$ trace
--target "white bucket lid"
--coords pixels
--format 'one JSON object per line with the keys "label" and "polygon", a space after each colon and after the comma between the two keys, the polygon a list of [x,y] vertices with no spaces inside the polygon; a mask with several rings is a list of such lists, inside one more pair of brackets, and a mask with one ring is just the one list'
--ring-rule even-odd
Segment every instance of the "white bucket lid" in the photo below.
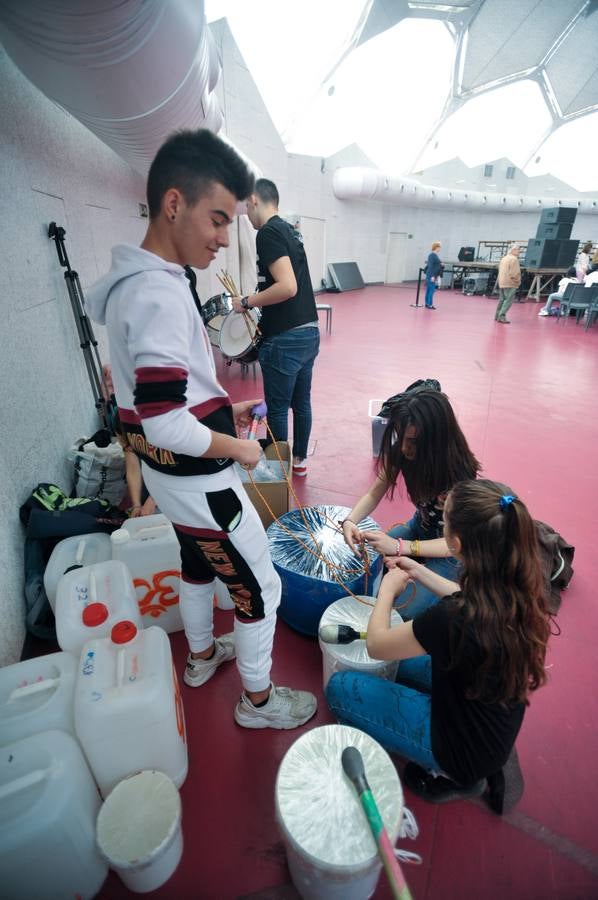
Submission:
{"label": "white bucket lid", "polygon": [[313,729],[303,735],[289,748],[279,768],[276,784],[276,807],[278,820],[287,838],[300,853],[315,865],[327,868],[368,866],[377,855],[377,848],[355,789],[343,772],[341,759],[344,747],[355,746],[362,754],[366,776],[392,844],[397,840],[403,809],[403,794],[396,767],[384,749],[365,732],[343,725],[329,725]]}
{"label": "white bucket lid", "polygon": [[[375,604],[375,598],[363,595],[357,595],[359,599],[349,596],[341,598],[333,603],[324,611],[319,624],[319,629],[326,625],[350,625],[355,631],[362,632],[367,631],[369,620]],[[336,660],[340,660],[350,668],[357,669],[380,666],[381,662],[372,658],[367,651],[365,640],[356,640],[347,644],[335,644],[325,643],[320,638],[319,643],[323,653]],[[402,618],[398,612],[393,610],[391,614],[391,625],[396,626],[402,622]]]}
{"label": "white bucket lid", "polygon": [[[147,769],[118,783],[108,796],[100,810],[97,822],[97,841],[100,851],[110,866],[122,874],[127,873],[130,877],[124,881],[134,890],[139,889],[131,878],[137,870],[143,870],[143,882],[152,882],[153,888],[143,886],[143,890],[156,888],[169,877],[179,860],[172,860],[174,866],[168,864],[169,850],[180,836],[181,818],[181,801],[177,788],[167,775],[159,771]],[[156,869],[156,877],[152,877],[147,870],[153,865]]]}

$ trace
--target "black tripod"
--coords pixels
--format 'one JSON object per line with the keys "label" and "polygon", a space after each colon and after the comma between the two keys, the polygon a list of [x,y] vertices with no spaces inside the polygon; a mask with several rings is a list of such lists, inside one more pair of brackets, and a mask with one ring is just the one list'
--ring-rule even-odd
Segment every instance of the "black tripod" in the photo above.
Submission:
{"label": "black tripod", "polygon": [[115,408],[113,403],[105,399],[108,395],[107,385],[102,370],[102,365],[97,344],[91,323],[85,311],[84,297],[77,272],[71,269],[64,243],[65,229],[51,222],[48,228],[48,236],[55,241],[59,262],[66,270],[64,275],[80,342],[80,346],[83,351],[88,376],[95,401],[95,406],[103,428],[94,437],[96,444],[106,446],[110,443],[110,435],[112,430],[111,415]]}

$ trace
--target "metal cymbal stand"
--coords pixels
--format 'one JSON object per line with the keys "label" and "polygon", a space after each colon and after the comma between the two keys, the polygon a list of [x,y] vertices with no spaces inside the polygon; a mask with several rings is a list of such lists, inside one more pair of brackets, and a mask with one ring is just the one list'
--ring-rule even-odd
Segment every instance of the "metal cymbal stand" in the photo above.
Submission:
{"label": "metal cymbal stand", "polygon": [[71,268],[64,244],[65,230],[54,222],[50,222],[48,229],[48,236],[55,241],[59,261],[60,265],[66,269],[64,276],[77,329],[81,348],[83,352],[88,376],[95,401],[95,406],[103,427],[107,432],[107,443],[109,443],[111,430],[110,417],[110,403],[104,398],[108,396],[108,391],[102,368],[98,347],[91,323],[85,311],[84,299],[78,273]]}

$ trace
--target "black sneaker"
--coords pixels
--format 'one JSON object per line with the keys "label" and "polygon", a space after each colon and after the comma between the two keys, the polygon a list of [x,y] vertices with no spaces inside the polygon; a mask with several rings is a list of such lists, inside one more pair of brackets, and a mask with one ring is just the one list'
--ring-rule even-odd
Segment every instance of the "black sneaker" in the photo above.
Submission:
{"label": "black sneaker", "polygon": [[408,762],[403,772],[403,782],[413,793],[432,803],[440,804],[458,799],[467,799],[481,796],[486,788],[486,780],[481,780],[467,787],[460,786],[455,782],[443,776],[434,776],[415,763]]}

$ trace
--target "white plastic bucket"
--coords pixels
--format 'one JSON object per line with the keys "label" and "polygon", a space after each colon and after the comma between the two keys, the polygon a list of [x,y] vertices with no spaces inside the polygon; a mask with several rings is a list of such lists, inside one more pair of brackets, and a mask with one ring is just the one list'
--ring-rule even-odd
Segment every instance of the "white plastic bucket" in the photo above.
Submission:
{"label": "white plastic bucket", "polygon": [[12,743],[34,734],[55,729],[74,734],[73,701],[78,660],[70,653],[58,652],[20,662],[0,669],[0,746]]}
{"label": "white plastic bucket", "polygon": [[101,801],[95,784],[77,742],[72,736],[60,731],[47,731],[27,737],[0,749],[0,893],[8,900],[31,900],[35,898],[54,900],[79,897],[85,900],[97,894],[107,874],[107,866],[98,851],[95,838],[96,820]]}
{"label": "white plastic bucket", "polygon": [[[398,661],[379,661],[370,657],[366,648],[365,640],[356,640],[348,644],[333,644],[325,643],[319,637],[319,644],[322,652],[323,672],[323,684],[324,690],[332,674],[343,671],[356,671],[393,681],[397,675]],[[348,625],[358,632],[366,632],[375,601],[373,597],[360,595],[358,600],[351,596],[344,597],[333,603],[324,611],[319,624],[319,629],[326,625]],[[391,615],[391,625],[396,625],[402,622],[402,617],[394,609]]]}
{"label": "white plastic bucket", "polygon": [[173,526],[163,514],[157,514],[152,516],[138,517],[127,520],[121,528],[111,534],[112,557],[125,563],[131,574],[141,615],[145,626],[156,625],[168,632],[183,630],[179,604],[179,590],[181,566],[180,548]]}
{"label": "white plastic bucket", "polygon": [[139,628],[143,627],[130,572],[123,562],[111,559],[97,564],[76,569],[63,575],[58,584],[55,611],[57,640],[61,648],[78,656],[84,644],[92,638],[107,637],[116,623],[123,620],[130,620]]}
{"label": "white plastic bucket", "polygon": [[123,779],[145,769],[163,771],[179,788],[186,777],[188,765],[186,737],[182,698],[173,662],[169,638],[161,628],[151,627],[138,631],[132,623],[121,622],[114,627],[110,638],[95,639],[86,643],[81,653],[75,691],[75,729],[103,798]]}
{"label": "white plastic bucket", "polygon": [[403,793],[395,765],[382,747],[364,732],[343,725],[330,725],[313,729],[299,737],[285,755],[279,768],[276,783],[276,815],[286,847],[288,863],[293,883],[304,900],[365,900],[373,895],[382,868],[376,845],[355,789],[344,774],[341,761],[342,750],[352,745],[361,752],[368,782],[392,844],[397,840],[403,812]]}
{"label": "white plastic bucket", "polygon": [[73,536],[62,540],[54,547],[44,572],[44,585],[52,610],[55,611],[58,584],[64,573],[73,566],[87,566],[103,562],[111,558],[111,549],[110,536],[105,533],[92,533],[87,535]]}
{"label": "white plastic bucket", "polygon": [[177,867],[182,855],[183,845],[180,796],[172,780],[161,771],[143,771],[120,782],[108,796],[99,813],[97,821],[97,840],[100,851],[110,867],[116,871],[126,886],[132,891],[142,893],[157,889],[169,879]]}

